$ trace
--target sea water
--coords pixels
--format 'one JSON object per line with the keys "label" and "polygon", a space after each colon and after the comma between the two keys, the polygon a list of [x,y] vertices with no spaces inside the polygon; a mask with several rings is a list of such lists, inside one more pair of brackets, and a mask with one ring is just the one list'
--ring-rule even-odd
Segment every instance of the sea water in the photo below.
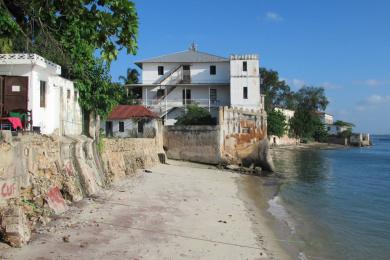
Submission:
{"label": "sea water", "polygon": [[272,152],[277,170],[283,177],[277,196],[269,202],[271,207],[270,211],[275,210],[274,215],[284,219],[284,223],[289,226],[291,235],[285,238],[285,243],[295,244],[308,259],[351,259],[355,260],[378,259],[390,259],[390,136],[373,136],[374,147],[324,150],[290,150],[278,149]]}

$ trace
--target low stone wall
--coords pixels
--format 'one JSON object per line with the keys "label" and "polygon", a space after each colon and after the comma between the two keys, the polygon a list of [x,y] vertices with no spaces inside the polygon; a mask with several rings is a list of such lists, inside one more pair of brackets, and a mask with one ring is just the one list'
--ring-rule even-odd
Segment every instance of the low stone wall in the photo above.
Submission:
{"label": "low stone wall", "polygon": [[220,130],[219,126],[166,126],[163,132],[164,148],[168,158],[213,164],[217,164],[221,162],[220,134]]}
{"label": "low stone wall", "polygon": [[102,158],[104,169],[110,181],[115,181],[127,175],[134,173],[136,169],[142,169],[154,166],[160,162],[159,154],[161,156],[165,156],[161,138],[102,138],[103,145]]}
{"label": "low stone wall", "polygon": [[102,156],[99,155],[93,140],[84,136],[70,137],[46,136],[31,134],[12,137],[9,131],[3,131],[0,143],[0,238],[11,245],[19,248],[31,239],[31,231],[37,223],[46,224],[53,214],[60,214],[66,211],[69,203],[81,200],[85,197],[95,194],[108,184],[140,168],[149,167],[159,162],[159,153],[163,153],[161,138],[103,139],[103,147]]}
{"label": "low stone wall", "polygon": [[1,227],[0,232],[7,242],[14,246],[20,246],[26,243],[30,238],[30,230],[39,222],[45,223],[51,214],[59,214],[67,210],[67,201],[79,201],[84,197],[95,193],[101,189],[107,181],[104,174],[100,171],[95,159],[96,156],[93,141],[85,137],[69,138],[61,137],[52,137],[30,134],[11,138],[10,133],[4,132],[7,142],[0,142],[0,207]]}

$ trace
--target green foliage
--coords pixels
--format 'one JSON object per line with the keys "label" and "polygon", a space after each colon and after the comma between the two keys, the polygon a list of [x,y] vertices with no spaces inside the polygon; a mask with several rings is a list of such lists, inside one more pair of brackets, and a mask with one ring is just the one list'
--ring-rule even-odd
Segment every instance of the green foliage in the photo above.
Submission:
{"label": "green foliage", "polygon": [[303,86],[295,95],[296,101],[298,105],[308,111],[314,111],[325,110],[329,102],[325,94],[325,91],[323,87]]}
{"label": "green foliage", "polygon": [[277,107],[295,110],[296,106],[294,92],[292,92],[290,88],[285,81],[281,81],[279,78],[278,71],[268,70],[264,68],[260,68],[261,86],[261,91],[265,96],[265,110],[268,112],[272,111],[276,107]]}
{"label": "green foliage", "polygon": [[353,129],[349,128],[348,129],[340,133],[339,136],[344,138],[348,138],[352,136],[352,130]]}
{"label": "green foliage", "polygon": [[58,1],[34,0],[0,0],[0,49],[4,52],[25,52],[36,53],[62,66],[62,75],[75,81],[80,93],[80,102],[83,109],[89,112],[95,112],[103,116],[107,114],[114,104],[119,103],[120,90],[116,84],[112,84],[108,72],[110,62],[116,58],[119,51],[125,48],[128,54],[135,54],[137,49],[138,19],[134,3],[127,0],[80,0]]}
{"label": "green foliage", "polygon": [[277,110],[273,110],[270,112],[268,112],[267,123],[268,127],[267,131],[268,135],[275,135],[279,137],[283,136],[286,132],[287,128],[286,118],[282,112]]}
{"label": "green foliage", "polygon": [[329,102],[325,94],[324,88],[320,87],[309,87],[305,86],[300,89],[295,95],[297,106],[294,117],[290,121],[290,130],[292,134],[296,137],[307,139],[314,139],[317,141],[323,142],[326,141],[328,135],[325,126],[321,121],[317,111],[321,110],[325,110]]}
{"label": "green foliage", "polygon": [[321,121],[318,115],[313,111],[307,110],[304,106],[299,106],[295,113],[294,117],[290,121],[290,131],[292,135],[299,138],[310,139],[314,139],[321,142],[325,141],[328,135],[325,126]]}
{"label": "green foliage", "polygon": [[195,104],[192,104],[187,106],[187,112],[183,115],[177,118],[177,123],[176,121],[175,125],[215,125],[215,121],[211,116],[211,115],[207,109],[202,108]]}
{"label": "green foliage", "polygon": [[334,124],[334,125],[342,127],[345,127],[352,128],[356,126],[352,123],[346,122],[341,120],[337,120]]}
{"label": "green foliage", "polygon": [[139,72],[135,69],[128,68],[127,71],[126,77],[124,76],[120,76],[119,79],[120,80],[124,83],[122,84],[137,84],[139,81]]}

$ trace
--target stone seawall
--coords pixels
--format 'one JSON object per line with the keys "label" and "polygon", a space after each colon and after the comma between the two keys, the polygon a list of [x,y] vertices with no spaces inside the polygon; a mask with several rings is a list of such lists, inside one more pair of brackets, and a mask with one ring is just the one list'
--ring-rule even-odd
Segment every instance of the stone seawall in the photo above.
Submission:
{"label": "stone seawall", "polygon": [[221,162],[220,134],[220,130],[219,126],[166,126],[163,131],[164,135],[164,146],[168,158],[204,163],[217,164]]}
{"label": "stone seawall", "polygon": [[134,173],[136,169],[147,168],[158,164],[160,160],[159,156],[165,156],[163,149],[161,138],[114,138],[112,139],[103,139],[103,144],[102,159],[105,172],[110,181],[115,181],[127,175]]}
{"label": "stone seawall", "polygon": [[83,136],[73,137],[60,137],[29,134],[12,137],[9,132],[3,131],[3,140],[0,139],[0,239],[15,247],[19,247],[27,243],[31,237],[31,230],[38,224],[46,224],[52,216],[65,212],[71,202],[79,201],[84,198],[97,193],[108,184],[139,168],[149,167],[159,162],[158,153],[163,152],[161,139],[103,139],[104,146],[101,158],[92,139]]}

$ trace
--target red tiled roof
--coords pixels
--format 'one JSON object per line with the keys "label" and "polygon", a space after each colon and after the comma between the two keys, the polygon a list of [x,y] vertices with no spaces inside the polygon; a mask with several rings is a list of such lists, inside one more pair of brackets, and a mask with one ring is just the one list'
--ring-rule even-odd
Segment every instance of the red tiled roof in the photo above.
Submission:
{"label": "red tiled roof", "polygon": [[157,114],[156,114],[142,105],[119,105],[115,107],[114,108],[107,118],[110,120],[117,120],[133,118],[141,118],[145,117],[150,118],[158,118]]}

